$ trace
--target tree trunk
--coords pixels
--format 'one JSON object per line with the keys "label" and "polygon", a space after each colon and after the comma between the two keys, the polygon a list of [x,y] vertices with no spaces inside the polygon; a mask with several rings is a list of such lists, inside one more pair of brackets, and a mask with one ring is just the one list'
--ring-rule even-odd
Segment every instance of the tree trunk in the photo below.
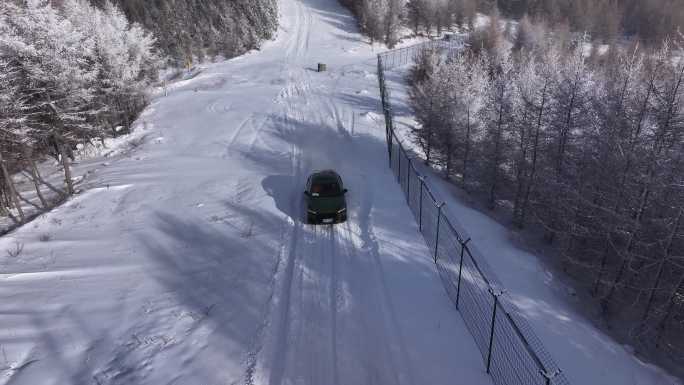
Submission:
{"label": "tree trunk", "polygon": [[467,174],[469,158],[470,146],[470,135],[471,131],[470,116],[470,108],[467,108],[467,125],[466,130],[465,145],[463,161],[462,180],[462,184],[463,188],[467,191]]}
{"label": "tree trunk", "polygon": [[523,223],[521,223],[521,206],[524,187],[523,175],[525,175],[527,166],[527,145],[526,140],[528,140],[525,135],[526,131],[527,117],[527,110],[525,110],[524,115],[519,127],[520,135],[520,145],[517,170],[516,175],[516,192],[514,200],[513,217],[513,222],[516,227],[521,228],[523,227]]}
{"label": "tree trunk", "polygon": [[32,164],[32,168],[34,169],[34,173],[33,174],[38,181],[46,186],[51,190],[56,193],[60,195],[60,197],[64,197],[66,195],[65,191],[61,190],[54,186],[50,183],[44,180],[40,174],[39,170],[36,165],[34,160],[31,160]]}
{"label": "tree trunk", "polygon": [[496,200],[496,191],[498,179],[498,172],[500,160],[500,152],[503,121],[504,97],[505,90],[503,86],[501,88],[500,100],[497,124],[494,138],[495,142],[493,166],[491,171],[492,173],[492,179],[489,194],[489,205],[490,209],[494,209]]}
{"label": "tree trunk", "polygon": [[[633,154],[635,150],[638,139],[641,133],[649,102],[652,95],[655,82],[655,75],[651,75],[647,89],[647,93],[641,105],[639,116],[634,132],[630,133],[630,141],[625,167],[623,168],[617,190],[618,194],[615,204],[614,211],[617,217],[619,215],[620,206],[623,202],[625,186],[629,172],[632,167]],[[598,295],[600,283],[604,275],[610,248],[612,233],[616,230],[617,223],[612,226],[612,228],[606,234],[600,268],[598,272],[593,291],[594,295]],[[620,219],[616,218],[616,223]]]}
{"label": "tree trunk", "polygon": [[[629,235],[629,240],[625,249],[620,267],[616,276],[612,283],[606,297],[602,301],[602,305],[604,312],[607,308],[617,287],[621,282],[628,264],[631,260],[629,256],[636,242],[637,232],[640,226],[643,213],[644,213],[647,204],[648,190],[649,186],[642,194],[642,197],[637,214],[633,222],[633,228]],[[648,178],[652,179],[652,175]]]}
{"label": "tree trunk", "polygon": [[57,139],[62,163],[64,171],[65,185],[66,189],[66,193],[69,197],[74,194],[74,191],[72,178],[69,158],[66,151],[65,146],[61,140]]}
{"label": "tree trunk", "polygon": [[34,185],[35,191],[36,189],[36,194],[40,201],[43,209],[48,209],[48,204],[41,191],[40,186],[38,175],[38,171],[34,160],[33,159],[33,153],[31,149],[28,149],[25,153],[26,158],[30,165],[30,175]]}
{"label": "tree trunk", "polygon": [[24,197],[18,192],[16,194],[20,201],[24,202],[29,205],[42,212],[44,209],[44,208],[35,203]]}
{"label": "tree trunk", "polygon": [[664,269],[672,253],[672,247],[684,212],[684,208],[680,208],[677,218],[674,223],[668,239],[668,243],[665,250],[665,253],[661,261],[655,281],[650,289],[649,296],[645,310],[642,319],[640,328],[644,327],[649,315],[653,302],[656,290],[657,290],[663,275]]}
{"label": "tree trunk", "polygon": [[656,347],[659,347],[661,338],[664,333],[666,328],[666,324],[668,320],[671,316],[677,302],[677,296],[680,295],[684,296],[684,275],[682,275],[679,282],[669,296],[667,302],[668,303],[667,308],[663,317],[659,323],[657,328],[658,332],[656,338]]}
{"label": "tree trunk", "polygon": [[[675,84],[672,89],[672,97],[668,102],[666,118],[655,139],[653,145],[649,158],[649,169],[647,181],[644,185],[639,206],[635,220],[635,224],[634,229],[630,235],[630,241],[627,250],[628,254],[630,252],[635,238],[635,234],[640,224],[651,194],[654,182],[657,165],[657,159],[664,147],[664,139],[671,127],[678,101],[679,90],[684,78],[684,66],[682,66]],[[622,278],[626,265],[628,261],[624,257],[617,276],[612,285],[605,301],[609,301],[615,290],[615,288]]]}
{"label": "tree trunk", "polygon": [[445,179],[449,179],[452,171],[452,167],[453,147],[449,138],[445,146],[446,157],[445,166]]}
{"label": "tree trunk", "polygon": [[543,114],[546,102],[548,84],[549,80],[546,79],[542,93],[542,101],[539,110],[533,145],[531,170],[526,187],[525,195],[522,206],[520,222],[522,227],[525,223],[526,213],[529,202],[531,191],[536,175],[536,174],[539,140],[543,118]]}
{"label": "tree trunk", "polygon": [[8,170],[4,159],[1,152],[0,155],[0,166],[2,169],[3,176],[7,185],[8,190],[7,190],[10,195],[10,199],[19,214],[21,222],[25,221],[25,216],[17,195],[17,194],[13,180]]}

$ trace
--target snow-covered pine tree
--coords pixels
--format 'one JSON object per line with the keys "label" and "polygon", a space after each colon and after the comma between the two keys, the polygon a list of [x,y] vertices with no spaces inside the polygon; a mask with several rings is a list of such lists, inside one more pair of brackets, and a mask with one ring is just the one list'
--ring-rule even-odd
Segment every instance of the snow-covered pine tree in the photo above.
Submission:
{"label": "snow-covered pine tree", "polygon": [[497,50],[491,58],[489,71],[492,75],[487,85],[484,100],[484,106],[480,113],[484,131],[481,145],[480,160],[483,185],[487,193],[489,207],[494,209],[499,196],[499,190],[506,176],[502,171],[502,166],[509,160],[509,130],[513,127],[514,119],[513,109],[517,91],[515,86],[517,74],[511,57],[505,50]]}
{"label": "snow-covered pine tree", "polygon": [[435,91],[443,102],[439,112],[444,121],[444,125],[437,137],[446,178],[458,173],[461,175],[461,183],[465,185],[473,148],[473,138],[479,138],[479,119],[487,84],[487,69],[489,65],[486,56],[475,57],[468,51],[459,54],[440,67],[434,75],[438,80]]}
{"label": "snow-covered pine tree", "polygon": [[468,179],[472,162],[473,140],[481,136],[480,129],[481,124],[480,119],[480,112],[484,107],[484,99],[488,82],[488,76],[487,71],[490,66],[487,55],[474,56],[468,52],[467,60],[466,73],[462,74],[462,97],[465,110],[463,122],[464,126],[461,131],[463,140],[462,155],[461,181],[463,188],[468,189]]}
{"label": "snow-covered pine tree", "polygon": [[25,122],[32,146],[45,149],[61,161],[64,169],[66,190],[68,194],[74,193],[69,162],[71,148],[85,138],[98,136],[98,129],[94,122],[99,109],[95,102],[95,83],[100,70],[95,57],[95,39],[59,13],[49,2],[42,0],[30,0],[25,7],[9,4],[4,5],[3,19],[0,23],[0,49],[22,73],[22,83],[18,92],[27,102],[27,118]]}
{"label": "snow-covered pine tree", "polygon": [[674,202],[681,204],[681,195],[669,187],[673,182],[673,178],[669,176],[674,172],[674,181],[682,180],[682,170],[674,171],[667,166],[671,164],[680,164],[684,124],[684,110],[681,106],[681,101],[684,96],[684,63],[681,59],[673,61],[670,42],[666,41],[660,51],[652,58],[654,68],[657,68],[653,84],[653,96],[651,100],[648,129],[644,131],[641,140],[640,172],[636,180],[637,194],[631,222],[622,255],[620,266],[607,294],[606,301],[610,301],[611,297],[622,284],[623,280],[633,283],[650,256],[643,258],[644,250],[650,250],[650,245],[656,241],[661,241],[662,234],[668,231],[661,228],[663,219],[670,218],[676,213],[669,207],[662,211],[658,209],[664,202],[670,202],[673,192],[679,199]]}
{"label": "snow-covered pine tree", "polygon": [[594,115],[592,108],[592,91],[595,85],[590,71],[588,71],[584,51],[586,39],[574,41],[571,49],[565,52],[552,85],[551,119],[547,135],[549,141],[545,149],[545,161],[553,167],[546,167],[543,171],[552,173],[543,177],[546,181],[537,208],[537,216],[542,222],[547,231],[546,239],[550,242],[563,233],[571,233],[574,226],[573,219],[576,205],[584,187],[580,176],[583,150],[587,148],[584,144],[582,138],[592,126]]}
{"label": "snow-covered pine tree", "polygon": [[95,46],[94,54],[100,69],[95,86],[97,90],[97,103],[104,106],[97,121],[110,126],[112,135],[119,134],[113,129],[118,125],[124,125],[128,130],[133,119],[145,104],[145,91],[156,77],[156,73],[160,60],[154,48],[155,40],[153,36],[138,25],[129,23],[120,9],[107,0],[101,9],[94,8],[85,0],[66,0],[63,5],[63,11],[66,18],[82,30],[94,32]]}
{"label": "snow-covered pine tree", "polygon": [[[9,162],[18,160],[23,137],[21,129],[24,118],[23,113],[24,106],[23,101],[18,94],[18,80],[19,72],[12,66],[6,58],[0,56],[0,163],[2,183],[0,187],[1,196],[0,203],[0,212],[4,216],[9,216],[15,223],[24,220],[24,213],[22,209],[12,176],[8,170],[10,169]],[[18,217],[14,215],[12,210],[15,210]]]}
{"label": "snow-covered pine tree", "polygon": [[631,210],[627,198],[633,190],[631,182],[635,177],[637,154],[636,147],[639,142],[641,125],[637,124],[644,101],[649,99],[651,85],[644,78],[644,56],[636,46],[626,50],[616,50],[610,54],[615,56],[602,67],[603,86],[597,88],[597,93],[594,101],[598,121],[594,133],[595,139],[588,141],[599,155],[594,158],[592,167],[595,171],[594,180],[597,189],[592,198],[606,208],[595,215],[594,231],[601,239],[596,245],[594,251],[591,246],[585,251],[589,258],[594,255],[595,273],[592,284],[592,294],[598,295],[610,259],[614,259],[617,254],[615,246],[620,235],[619,227],[628,222]]}
{"label": "snow-covered pine tree", "polygon": [[388,47],[393,48],[399,41],[399,34],[404,18],[404,13],[405,9],[403,4],[404,0],[383,0],[387,2],[384,6],[386,12],[383,18],[384,24],[384,41]]}
{"label": "snow-covered pine tree", "polygon": [[438,128],[440,96],[436,91],[440,80],[434,76],[441,64],[440,59],[436,52],[430,50],[426,50],[420,53],[419,59],[411,71],[411,87],[409,90],[409,96],[419,126],[413,129],[413,133],[415,140],[422,150],[426,157],[426,164],[430,164],[433,160],[433,152],[436,140],[435,136]]}
{"label": "snow-covered pine tree", "polygon": [[18,153],[31,155],[27,161],[35,182],[45,183],[37,173],[33,158],[48,154],[59,160],[64,170],[66,195],[74,192],[69,164],[73,149],[77,144],[103,137],[103,123],[116,124],[130,119],[142,109],[145,88],[156,78],[155,70],[158,59],[153,48],[154,39],[138,26],[129,24],[123,14],[109,2],[102,11],[81,0],[65,0],[58,9],[45,0],[30,0],[24,5],[0,3],[0,55],[9,71],[18,74],[11,79],[16,99],[24,103],[14,126],[23,147]]}
{"label": "snow-covered pine tree", "polygon": [[105,9],[105,2],[110,1],[121,9],[131,23],[137,23],[154,34],[157,40],[155,46],[171,63],[179,67],[196,60],[214,56],[232,57],[251,49],[258,48],[262,41],[273,37],[278,25],[278,9],[276,0],[178,0],[171,2],[163,1],[115,0],[88,0],[99,7]]}
{"label": "snow-covered pine tree", "polygon": [[431,117],[435,134],[435,163],[442,168],[445,178],[450,178],[454,172],[456,152],[458,147],[458,136],[459,122],[463,108],[463,102],[461,96],[461,80],[460,75],[464,72],[465,60],[443,63],[439,65],[431,79],[431,91],[436,98],[432,112],[435,116]]}

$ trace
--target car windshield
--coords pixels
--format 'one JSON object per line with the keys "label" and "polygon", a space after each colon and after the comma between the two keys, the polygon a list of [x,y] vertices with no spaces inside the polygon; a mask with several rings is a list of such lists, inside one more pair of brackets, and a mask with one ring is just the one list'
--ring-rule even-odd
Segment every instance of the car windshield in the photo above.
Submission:
{"label": "car windshield", "polygon": [[334,181],[323,181],[319,182],[312,183],[311,190],[311,195],[315,197],[330,197],[337,196],[341,195],[341,191],[338,183]]}

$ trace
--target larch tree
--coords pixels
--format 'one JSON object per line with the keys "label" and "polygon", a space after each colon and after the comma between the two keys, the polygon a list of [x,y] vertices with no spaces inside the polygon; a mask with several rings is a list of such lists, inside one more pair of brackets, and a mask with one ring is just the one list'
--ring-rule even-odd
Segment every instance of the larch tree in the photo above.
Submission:
{"label": "larch tree", "polygon": [[516,96],[515,81],[516,75],[511,56],[502,51],[498,51],[491,58],[489,70],[493,75],[487,85],[484,96],[484,107],[481,111],[481,119],[484,131],[483,144],[485,148],[481,154],[482,171],[484,183],[488,196],[487,201],[490,208],[495,208],[503,178],[501,170],[508,157],[507,150],[508,132],[513,122],[513,113],[514,101]]}

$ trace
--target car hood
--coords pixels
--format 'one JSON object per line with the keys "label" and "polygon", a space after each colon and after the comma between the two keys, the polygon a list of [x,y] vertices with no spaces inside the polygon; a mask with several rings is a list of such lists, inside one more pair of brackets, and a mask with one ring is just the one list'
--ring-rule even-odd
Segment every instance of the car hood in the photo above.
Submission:
{"label": "car hood", "polygon": [[323,213],[337,212],[339,210],[346,207],[346,203],[344,197],[313,197],[309,199],[308,208],[315,211]]}

